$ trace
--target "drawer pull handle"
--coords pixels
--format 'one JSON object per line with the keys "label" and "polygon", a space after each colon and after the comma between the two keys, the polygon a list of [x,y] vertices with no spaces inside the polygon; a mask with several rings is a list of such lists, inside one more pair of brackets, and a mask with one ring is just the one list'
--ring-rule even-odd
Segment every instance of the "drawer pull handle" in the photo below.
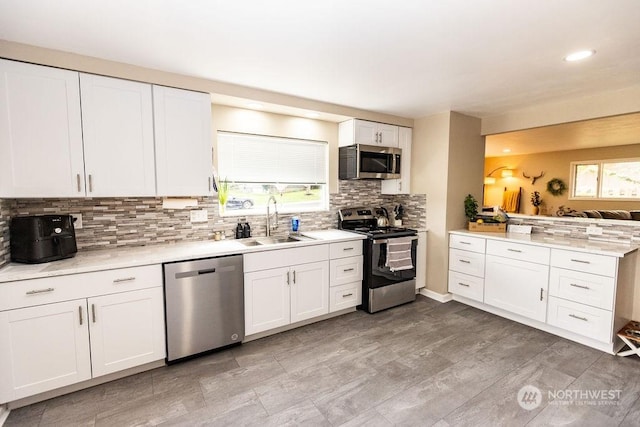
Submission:
{"label": "drawer pull handle", "polygon": [[79,315],[79,324],[82,325],[83,325],[83,317],[82,306],[80,306],[78,307]]}
{"label": "drawer pull handle", "polygon": [[459,282],[457,283],[460,285],[466,287],[470,287],[470,285],[465,283]]}
{"label": "drawer pull handle", "polygon": [[93,304],[91,305],[92,315],[92,319],[93,323],[96,323],[96,317],[95,304]]}
{"label": "drawer pull handle", "polygon": [[54,290],[54,288],[47,288],[45,289],[41,289],[28,291],[27,290],[26,295],[31,295],[43,293],[53,292]]}
{"label": "drawer pull handle", "polygon": [[570,317],[580,320],[589,322],[588,321],[588,319],[584,317],[578,316],[573,314],[569,314],[569,318]]}
{"label": "drawer pull handle", "polygon": [[347,272],[354,271],[354,268],[350,268],[346,269],[343,269],[343,272]]}
{"label": "drawer pull handle", "polygon": [[522,250],[509,248],[507,250],[511,252],[522,253]]}
{"label": "drawer pull handle", "polygon": [[134,276],[132,277],[128,277],[115,279],[114,278],[113,283],[119,283],[131,281],[133,281],[137,278]]}
{"label": "drawer pull handle", "polygon": [[540,290],[540,301],[543,301],[543,294],[544,290],[542,287]]}
{"label": "drawer pull handle", "polygon": [[470,264],[471,262],[467,260],[460,259],[459,261],[462,263]]}
{"label": "drawer pull handle", "polygon": [[587,290],[591,289],[588,286],[582,285],[571,283],[570,286],[583,289]]}
{"label": "drawer pull handle", "polygon": [[458,242],[461,244],[467,245],[471,245],[471,243],[469,242],[463,241]]}
{"label": "drawer pull handle", "polygon": [[343,298],[349,297],[354,295],[351,293],[347,293],[349,294],[345,294],[344,293]]}
{"label": "drawer pull handle", "polygon": [[349,248],[343,248],[343,251],[348,251],[356,249],[353,247],[347,247]]}
{"label": "drawer pull handle", "polygon": [[581,260],[577,259],[571,259],[572,262],[574,262],[586,264],[590,264],[590,261]]}

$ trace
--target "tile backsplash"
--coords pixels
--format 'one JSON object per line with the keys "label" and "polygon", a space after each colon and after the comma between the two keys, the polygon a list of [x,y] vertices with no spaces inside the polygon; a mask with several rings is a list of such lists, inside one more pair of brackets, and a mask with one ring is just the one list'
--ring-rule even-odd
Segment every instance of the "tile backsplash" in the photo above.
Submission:
{"label": "tile backsplash", "polygon": [[[0,199],[0,266],[9,261],[9,218],[13,216],[64,213],[82,214],[83,228],[76,230],[78,250],[92,250],[110,247],[139,246],[188,240],[198,240],[211,239],[216,231],[225,232],[227,238],[233,238],[233,231],[238,221],[249,221],[254,236],[266,235],[264,215],[248,216],[219,216],[217,197],[198,197],[198,209],[208,209],[208,221],[204,223],[190,223],[190,210],[162,209],[162,198],[147,197],[142,198],[88,198],[66,199]],[[300,217],[302,230],[337,228],[337,212],[340,208],[359,205],[370,206],[384,206],[391,211],[395,205],[402,204],[405,208],[404,227],[426,228],[426,195],[380,195],[380,181],[339,181],[339,193],[330,195],[330,207],[328,212],[305,212],[280,214],[278,228],[273,234],[286,234],[289,229],[290,219],[294,215]]]}

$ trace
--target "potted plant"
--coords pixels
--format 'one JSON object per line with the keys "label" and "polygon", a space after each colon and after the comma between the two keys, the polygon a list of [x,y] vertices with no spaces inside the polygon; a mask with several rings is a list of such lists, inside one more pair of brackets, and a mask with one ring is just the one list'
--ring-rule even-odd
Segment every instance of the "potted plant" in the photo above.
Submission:
{"label": "potted plant", "polygon": [[475,222],[478,212],[478,204],[475,198],[469,193],[465,198],[464,202],[465,214],[469,222]]}
{"label": "potted plant", "polygon": [[534,191],[531,195],[531,203],[533,206],[533,215],[538,215],[539,213],[539,207],[542,203],[542,200],[538,191]]}
{"label": "potted plant", "polygon": [[229,189],[229,184],[225,177],[224,181],[218,177],[218,197],[220,208],[220,213],[224,213],[227,201],[228,201]]}

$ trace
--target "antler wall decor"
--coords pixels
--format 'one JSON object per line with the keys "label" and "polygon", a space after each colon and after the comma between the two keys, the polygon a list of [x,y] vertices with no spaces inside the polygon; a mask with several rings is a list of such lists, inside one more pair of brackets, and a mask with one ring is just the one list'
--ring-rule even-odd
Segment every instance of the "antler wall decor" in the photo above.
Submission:
{"label": "antler wall decor", "polygon": [[541,174],[537,176],[533,176],[533,177],[526,175],[523,171],[523,177],[527,178],[528,179],[532,179],[531,183],[533,184],[531,185],[535,185],[536,180],[544,176],[544,171],[541,171]]}

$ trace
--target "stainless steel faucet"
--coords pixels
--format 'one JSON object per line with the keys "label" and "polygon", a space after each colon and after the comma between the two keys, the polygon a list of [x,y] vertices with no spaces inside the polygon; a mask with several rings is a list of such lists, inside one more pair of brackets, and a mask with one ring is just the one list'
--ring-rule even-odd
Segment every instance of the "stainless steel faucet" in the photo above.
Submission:
{"label": "stainless steel faucet", "polygon": [[266,236],[270,236],[272,227],[271,226],[270,211],[269,207],[271,200],[273,200],[275,215],[275,224],[272,229],[277,229],[278,227],[278,218],[277,203],[275,198],[272,194],[268,200],[267,204],[266,223]]}

